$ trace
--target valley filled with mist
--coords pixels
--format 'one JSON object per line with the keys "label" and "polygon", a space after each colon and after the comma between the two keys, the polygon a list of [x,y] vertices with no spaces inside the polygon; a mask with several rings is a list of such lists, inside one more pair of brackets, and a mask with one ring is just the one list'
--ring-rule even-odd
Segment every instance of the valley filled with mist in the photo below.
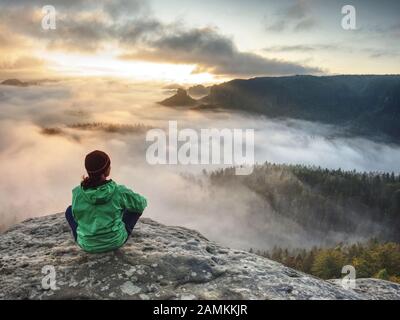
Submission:
{"label": "valley filled with mist", "polygon": [[[71,201],[71,190],[80,183],[84,173],[83,159],[88,152],[95,149],[103,150],[110,154],[112,161],[111,178],[120,184],[124,184],[147,197],[149,205],[144,215],[169,225],[177,225],[196,229],[210,239],[235,248],[267,250],[277,246],[290,248],[334,245],[339,242],[365,241],[372,237],[393,241],[397,240],[399,193],[400,187],[399,174],[400,146],[390,141],[371,139],[367,136],[344,133],[340,126],[301,119],[280,118],[234,110],[202,110],[194,108],[163,106],[157,103],[169,97],[173,92],[162,83],[136,82],[107,78],[103,79],[87,77],[38,82],[24,86],[0,85],[0,173],[3,181],[0,185],[0,227],[1,231],[24,219],[64,211]],[[146,132],[153,127],[167,130],[168,121],[177,121],[179,129],[226,128],[255,129],[255,169],[250,176],[239,177],[232,174],[229,168],[220,166],[151,165],[146,162]]]}

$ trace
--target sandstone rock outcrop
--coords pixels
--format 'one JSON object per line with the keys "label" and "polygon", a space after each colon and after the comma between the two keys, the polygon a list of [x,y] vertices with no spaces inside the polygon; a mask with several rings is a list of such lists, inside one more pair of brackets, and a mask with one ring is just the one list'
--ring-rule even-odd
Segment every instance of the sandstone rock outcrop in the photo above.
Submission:
{"label": "sandstone rock outcrop", "polygon": [[332,282],[322,280],[286,267],[276,262],[243,251],[226,248],[208,240],[195,231],[180,227],[165,226],[146,218],[141,219],[125,246],[113,252],[101,254],[88,254],[80,250],[74,242],[62,214],[28,220],[15,226],[0,236],[0,299],[376,299],[390,297],[383,292],[389,290],[391,299],[400,299],[400,286],[387,282],[375,280],[362,290],[346,290]]}

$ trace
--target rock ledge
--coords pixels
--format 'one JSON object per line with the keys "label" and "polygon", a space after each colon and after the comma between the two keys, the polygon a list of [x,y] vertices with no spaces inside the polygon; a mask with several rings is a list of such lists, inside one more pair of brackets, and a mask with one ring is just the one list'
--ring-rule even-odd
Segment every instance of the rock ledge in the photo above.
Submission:
{"label": "rock ledge", "polygon": [[[132,236],[124,247],[113,252],[102,254],[88,254],[80,250],[72,240],[69,230],[62,214],[28,220],[12,228],[0,236],[0,299],[194,299],[396,299],[400,299],[400,286],[389,282],[369,279],[362,280],[367,284],[360,290],[345,290],[333,282],[324,281],[286,267],[276,262],[242,251],[222,247],[208,240],[195,231],[180,227],[167,227],[146,218],[141,219]],[[55,282],[56,290],[49,289],[52,267],[55,272]]]}

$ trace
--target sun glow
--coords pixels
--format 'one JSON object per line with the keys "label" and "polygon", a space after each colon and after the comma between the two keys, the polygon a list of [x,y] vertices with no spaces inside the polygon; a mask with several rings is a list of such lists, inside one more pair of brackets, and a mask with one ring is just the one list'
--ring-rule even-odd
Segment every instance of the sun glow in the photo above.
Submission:
{"label": "sun glow", "polygon": [[136,79],[150,81],[160,81],[182,83],[213,83],[217,81],[213,75],[209,73],[195,73],[196,65],[178,64],[154,63],[139,61],[132,61],[120,60],[114,57],[116,56],[100,55],[93,56],[85,55],[57,53],[48,58],[52,61],[51,69],[56,72],[71,76],[108,76],[121,78]]}

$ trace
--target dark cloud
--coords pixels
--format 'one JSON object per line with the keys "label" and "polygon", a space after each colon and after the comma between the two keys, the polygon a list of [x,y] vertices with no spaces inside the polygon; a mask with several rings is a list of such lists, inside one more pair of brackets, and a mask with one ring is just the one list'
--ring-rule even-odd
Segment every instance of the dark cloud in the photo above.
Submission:
{"label": "dark cloud", "polygon": [[149,15],[151,11],[149,6],[149,2],[144,0],[120,0],[116,1],[106,1],[103,7],[104,11],[108,13],[111,17],[115,18],[128,17],[132,18],[133,17],[143,15]]}
{"label": "dark cloud", "polygon": [[338,51],[350,53],[354,53],[354,52],[367,54],[371,58],[396,57],[400,56],[400,50],[384,48],[360,47],[352,47],[346,44],[342,43],[334,43],[330,44],[302,44],[294,45],[272,46],[262,49],[266,52],[297,52],[306,53],[320,51],[325,51],[334,52]]}
{"label": "dark cloud", "polygon": [[207,71],[218,74],[229,75],[240,75],[244,76],[253,75],[282,75],[312,73],[318,73],[322,70],[315,68],[307,67],[294,63],[265,58],[256,54],[244,52],[240,52],[234,44],[233,40],[220,34],[214,29],[206,28],[204,29],[194,29],[187,31],[181,31],[166,35],[154,41],[147,42],[148,48],[123,55],[124,59],[139,59],[149,61],[158,61],[178,63],[197,64],[197,72]]}
{"label": "dark cloud", "polygon": [[[73,1],[68,7],[64,7],[56,1],[52,4],[56,7],[56,30],[43,30],[41,26],[42,22],[42,15],[37,13],[39,8],[34,6],[41,1],[33,1],[25,6],[10,5],[0,12],[0,23],[12,30],[14,35],[22,35],[26,37],[46,43],[51,48],[64,49],[78,51],[95,51],[100,48],[103,42],[109,40],[113,33],[114,24],[110,21],[106,12],[102,11],[100,7],[94,5],[94,2],[90,0],[82,0],[78,1]],[[87,5],[92,4],[91,9],[83,10],[79,10],[78,4]]]}
{"label": "dark cloud", "polygon": [[[118,3],[124,0],[107,0],[103,1],[95,0],[67,0],[69,1],[61,0],[50,0],[52,1],[46,0],[1,0],[0,3],[3,7],[22,7],[27,8],[38,7],[42,7],[46,5],[52,5],[52,6],[64,9],[77,9],[81,8],[81,9],[85,8],[98,6],[99,3],[107,4],[113,2]],[[131,0],[134,1],[136,0]]]}
{"label": "dark cloud", "polygon": [[266,47],[264,50],[267,52],[310,52],[322,50],[334,50],[338,47],[337,46],[333,44],[312,44],[308,45],[302,44],[298,44],[300,45],[294,45],[276,46]]}
{"label": "dark cloud", "polygon": [[51,5],[56,9],[56,12],[62,14],[74,12],[74,13],[95,11],[100,10],[106,13],[113,18],[118,18],[122,16],[131,18],[140,15],[151,13],[149,2],[145,0],[69,0],[68,1],[62,0],[0,0],[0,4],[4,10],[17,9],[22,9],[25,11],[30,11],[33,9],[40,9],[44,6]]}
{"label": "dark cloud", "polygon": [[276,18],[274,18],[265,22],[266,28],[269,31],[282,31],[286,30],[297,31],[304,31],[312,29],[318,25],[317,20],[312,16],[310,12],[311,6],[311,0],[296,0],[293,4],[280,10],[276,14]]}
{"label": "dark cloud", "polygon": [[142,42],[146,43],[152,39],[162,36],[164,33],[166,26],[156,19],[152,18],[145,19],[141,18],[134,20],[130,21],[122,25],[117,27],[114,34],[119,40],[121,45],[125,46],[129,46],[137,44],[138,42]]}
{"label": "dark cloud", "polygon": [[278,46],[268,47],[264,49],[265,51],[270,52],[311,52],[316,50],[318,49],[314,46],[310,45],[289,45],[287,46]]}
{"label": "dark cloud", "polygon": [[312,17],[308,17],[308,18],[303,19],[295,25],[294,29],[297,31],[309,30],[317,26],[317,21],[313,18]]}
{"label": "dark cloud", "polygon": [[282,10],[282,15],[288,18],[293,19],[300,20],[306,17],[307,17],[308,13],[309,5],[308,1],[304,0],[296,0],[295,3],[288,7]]}
{"label": "dark cloud", "polygon": [[101,49],[103,44],[112,37],[113,31],[111,27],[107,26],[107,23],[95,16],[84,19],[59,19],[57,29],[55,30],[49,30],[44,36],[48,42],[50,48],[59,48],[74,51],[84,51],[93,52]]}

